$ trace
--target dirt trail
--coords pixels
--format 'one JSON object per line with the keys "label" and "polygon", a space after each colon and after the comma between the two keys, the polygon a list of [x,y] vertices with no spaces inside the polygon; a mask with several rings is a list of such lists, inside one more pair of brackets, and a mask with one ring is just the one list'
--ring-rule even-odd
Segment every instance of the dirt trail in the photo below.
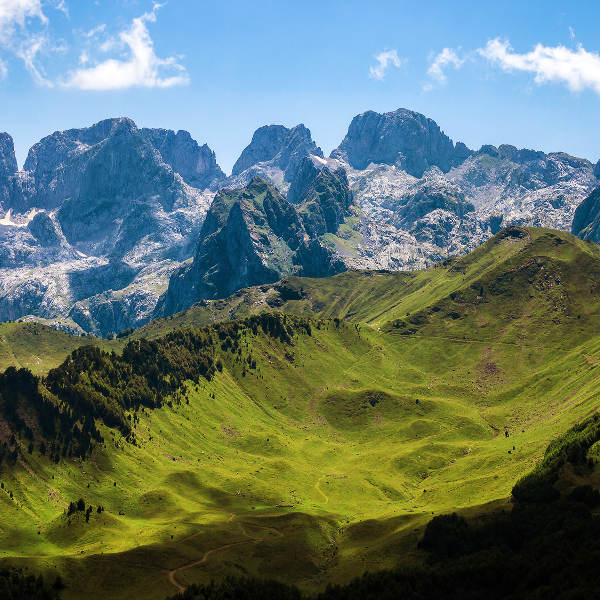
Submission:
{"label": "dirt trail", "polygon": [[175,578],[175,575],[180,572],[197,566],[206,562],[210,555],[232,547],[257,541],[253,539],[244,540],[227,544],[212,549],[206,552],[201,559],[186,564],[172,570],[164,570],[168,575],[170,583],[181,593],[185,591],[185,586],[181,585]]}
{"label": "dirt trail", "polygon": [[314,486],[314,487],[320,494],[325,500],[324,499],[324,504],[328,504],[329,503],[329,499],[327,495],[323,492],[320,486],[321,480],[322,480],[326,479],[327,475],[324,475],[319,478]]}
{"label": "dirt trail", "polygon": [[[254,527],[268,531],[280,537],[284,537],[283,533],[275,527],[271,527],[250,523],[239,523],[242,527],[242,531],[249,539],[230,543],[214,548],[205,552],[201,559],[190,562],[171,570],[162,570],[168,575],[169,581],[177,590],[180,594],[185,591],[185,587],[178,582],[175,577],[177,573],[190,569],[205,563],[212,554],[240,545],[252,543],[259,543],[266,540],[253,537],[246,532],[243,526]],[[230,522],[234,519],[236,515],[232,514],[227,521]],[[194,534],[183,539],[187,540],[199,534]]]}

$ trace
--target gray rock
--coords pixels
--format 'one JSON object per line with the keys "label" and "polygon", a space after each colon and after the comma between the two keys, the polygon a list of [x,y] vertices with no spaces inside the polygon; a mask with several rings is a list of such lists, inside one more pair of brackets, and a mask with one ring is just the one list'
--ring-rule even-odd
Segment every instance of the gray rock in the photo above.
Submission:
{"label": "gray rock", "polygon": [[12,137],[7,133],[0,133],[0,180],[4,179],[16,173],[18,169],[14,148],[14,143]]}
{"label": "gray rock", "polygon": [[432,166],[437,166],[444,172],[449,171],[451,167],[461,163],[470,152],[462,142],[456,149],[451,140],[440,129],[434,121],[418,113],[405,109],[399,109],[393,112],[381,114],[371,111],[360,114],[352,120],[346,136],[338,148],[332,152],[331,157],[343,160],[355,169],[366,169],[371,163],[378,164],[396,165],[413,176],[421,177],[425,170]]}
{"label": "gray rock", "polygon": [[317,276],[334,273],[344,269],[344,264],[335,260],[331,253],[316,240],[307,240],[307,234],[295,209],[276,188],[259,177],[254,177],[247,187],[235,190],[222,190],[217,194],[204,223],[193,262],[172,275],[166,295],[157,309],[157,314],[168,315],[183,309],[200,300],[224,297],[243,287],[274,282],[289,274]]}
{"label": "gray rock", "polygon": [[307,233],[311,238],[315,239],[327,233],[335,234],[345,219],[353,202],[353,194],[349,188],[346,173],[342,168],[332,172],[326,167],[317,172],[298,207],[298,212]]}
{"label": "gray rock", "polygon": [[261,127],[255,131],[250,144],[245,148],[234,165],[232,171],[232,176],[236,177],[252,167],[260,166],[279,169],[283,174],[283,181],[290,182],[302,160],[308,155],[323,156],[321,149],[317,147],[311,136],[310,130],[301,124],[289,129],[281,125],[269,125]]}
{"label": "gray rock", "polygon": [[586,198],[583,201],[577,208],[574,215],[571,232],[582,239],[600,243],[600,187],[598,187]]}
{"label": "gray rock", "polygon": [[177,132],[164,129],[141,129],[142,134],[147,136],[152,144],[160,153],[163,159],[174,171],[179,174],[186,183],[196,188],[205,189],[218,187],[226,177],[217,163],[215,153],[205,144],[201,146],[195,141],[187,131],[181,130]]}

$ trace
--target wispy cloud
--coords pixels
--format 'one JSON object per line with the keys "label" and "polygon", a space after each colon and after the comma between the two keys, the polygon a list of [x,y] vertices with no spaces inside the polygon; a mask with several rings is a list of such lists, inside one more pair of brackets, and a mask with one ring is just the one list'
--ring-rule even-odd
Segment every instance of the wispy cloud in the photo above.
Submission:
{"label": "wispy cloud", "polygon": [[571,26],[569,26],[569,35],[571,40],[574,40],[576,37],[576,35],[573,27]]}
{"label": "wispy cloud", "polygon": [[[163,6],[155,2],[152,10],[134,19],[129,28],[121,32],[116,39],[104,42],[99,50],[103,51],[118,50],[125,50],[128,55],[124,58],[110,58],[89,67],[80,68],[72,72],[62,84],[66,87],[88,90],[114,90],[134,87],[165,88],[189,83],[189,76],[176,57],[161,58],[156,55],[153,42],[148,29],[148,24],[156,22],[158,9]],[[84,58],[89,61],[89,53]]]}
{"label": "wispy cloud", "polygon": [[30,19],[38,19],[44,23],[48,21],[42,10],[41,0],[0,0],[0,43],[5,44],[11,41],[18,30],[22,30],[26,28],[27,21]]}
{"label": "wispy cloud", "polygon": [[[35,57],[45,42],[44,34],[30,32],[29,26],[33,20],[42,25],[46,25],[48,21],[42,9],[41,0],[0,0],[0,46],[5,52],[14,54],[23,61],[26,67],[39,83],[45,82],[45,78],[35,63]],[[7,75],[8,69],[6,62],[1,60],[0,74],[3,78]]]}
{"label": "wispy cloud", "polygon": [[389,50],[378,53],[375,57],[377,64],[369,68],[369,77],[382,82],[385,78],[387,70],[391,67],[397,68],[401,67],[403,60],[398,55],[397,50]]}
{"label": "wispy cloud", "polygon": [[451,66],[457,69],[461,68],[465,62],[466,59],[459,57],[458,53],[454,49],[446,47],[439,53],[432,58],[426,74],[433,80],[424,84],[423,89],[426,91],[433,89],[435,83],[439,85],[444,85],[447,81],[447,77],[444,70],[447,66]]}
{"label": "wispy cloud", "polygon": [[579,92],[589,88],[600,95],[600,54],[587,51],[580,45],[574,50],[561,45],[555,46],[545,46],[538,43],[532,51],[525,53],[515,53],[508,41],[497,38],[488,41],[485,47],[478,50],[480,55],[507,72],[518,71],[535,73],[534,81],[538,84],[553,82],[566,84],[569,90]]}

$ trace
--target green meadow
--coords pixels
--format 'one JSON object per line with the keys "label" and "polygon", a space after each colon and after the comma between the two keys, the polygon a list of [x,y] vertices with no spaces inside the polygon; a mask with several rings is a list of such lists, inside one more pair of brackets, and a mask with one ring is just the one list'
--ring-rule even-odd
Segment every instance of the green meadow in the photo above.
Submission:
{"label": "green meadow", "polygon": [[[600,249],[560,231],[513,228],[499,234],[466,257],[450,260],[432,269],[412,273],[350,272],[324,279],[289,278],[277,284],[244,290],[225,300],[203,302],[176,316],[151,322],[129,337],[159,338],[178,328],[200,327],[261,312],[277,311],[311,318],[311,333],[296,330],[290,344],[259,331],[242,330],[240,354],[216,345],[214,352],[223,366],[210,380],[186,381],[184,390],[159,408],[138,410],[132,420],[136,443],[127,442],[118,431],[97,422],[105,439],[86,460],[68,457],[54,464],[36,450],[22,455],[14,466],[3,465],[0,478],[0,561],[54,578],[59,573],[66,584],[62,598],[118,599],[136,596],[158,600],[182,590],[185,585],[233,575],[256,575],[294,583],[309,591],[321,590],[330,582],[345,582],[362,572],[422,563],[424,554],[416,546],[425,525],[435,515],[454,511],[475,516],[507,503],[514,483],[537,464],[550,440],[599,408],[600,350]],[[1,366],[22,365],[41,375],[61,363],[74,348],[94,340],[74,338],[37,324],[10,323],[0,326]],[[68,504],[81,498],[93,508],[87,521],[82,511],[67,515]],[[119,350],[127,340],[97,341],[105,348]],[[0,438],[5,441],[10,432],[0,420]]]}

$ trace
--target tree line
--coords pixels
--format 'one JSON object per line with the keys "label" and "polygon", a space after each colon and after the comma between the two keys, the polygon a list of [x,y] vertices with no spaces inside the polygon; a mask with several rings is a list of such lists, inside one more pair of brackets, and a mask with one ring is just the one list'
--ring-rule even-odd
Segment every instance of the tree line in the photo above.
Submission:
{"label": "tree line", "polygon": [[[105,351],[96,346],[87,345],[74,350],[61,365],[51,370],[42,378],[35,376],[27,369],[10,367],[0,374],[0,415],[8,424],[13,435],[0,446],[0,464],[14,464],[20,453],[33,452],[34,448],[54,462],[66,457],[86,458],[103,439],[98,427],[100,421],[109,427],[118,429],[129,442],[136,443],[132,422],[138,410],[156,408],[185,392],[185,382],[211,378],[224,367],[220,355],[224,353],[242,354],[240,339],[246,333],[265,335],[292,346],[295,333],[312,334],[309,319],[276,313],[263,313],[246,319],[220,323],[207,327],[176,330],[154,340],[139,338],[131,339],[120,354]],[[251,350],[245,361],[249,368],[257,368]]]}

